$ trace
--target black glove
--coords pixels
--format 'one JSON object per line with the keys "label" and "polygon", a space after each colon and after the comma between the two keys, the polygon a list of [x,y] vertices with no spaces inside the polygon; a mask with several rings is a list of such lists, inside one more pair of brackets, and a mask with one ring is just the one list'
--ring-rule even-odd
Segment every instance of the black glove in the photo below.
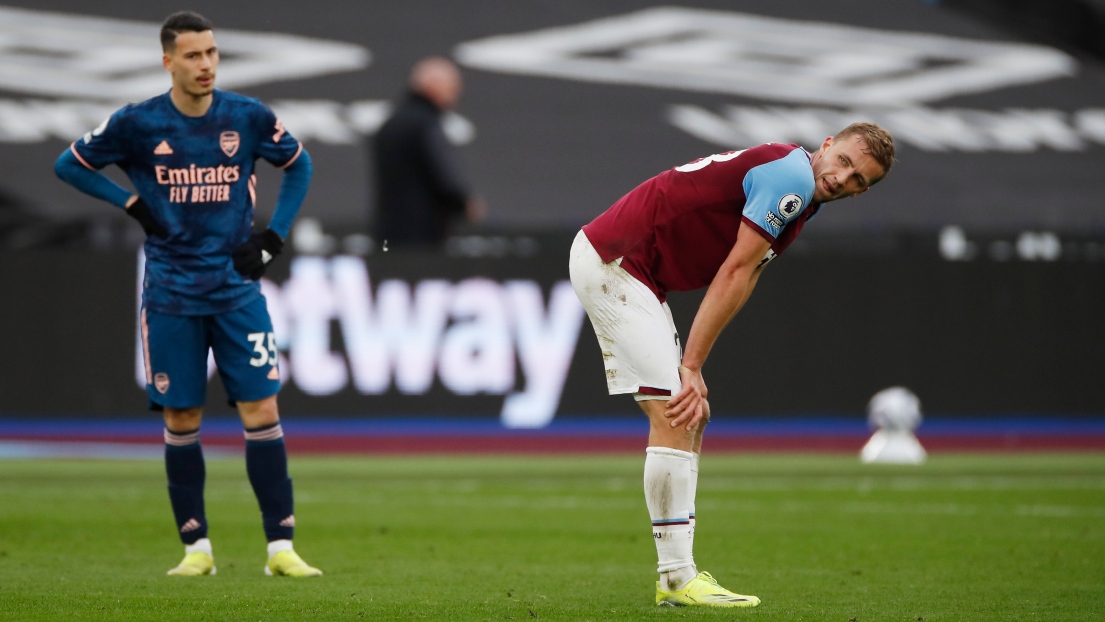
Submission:
{"label": "black glove", "polygon": [[140,196],[135,202],[125,209],[126,214],[140,223],[147,236],[166,237],[169,233],[164,227],[155,220],[147,205]]}
{"label": "black glove", "polygon": [[267,229],[260,233],[253,233],[247,241],[236,249],[232,253],[234,267],[243,277],[253,280],[258,280],[264,274],[267,264],[281,252],[284,244],[282,238],[271,229]]}

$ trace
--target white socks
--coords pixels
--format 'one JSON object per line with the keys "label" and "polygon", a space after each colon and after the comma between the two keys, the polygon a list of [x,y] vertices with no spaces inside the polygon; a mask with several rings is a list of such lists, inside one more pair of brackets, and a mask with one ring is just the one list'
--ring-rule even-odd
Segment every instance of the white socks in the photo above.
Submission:
{"label": "white socks", "polygon": [[688,581],[696,576],[693,559],[693,532],[689,516],[693,501],[691,495],[691,465],[694,453],[663,447],[647,447],[644,474],[644,486],[646,502],[652,522],[652,528],[658,555],[658,570],[661,574],[661,588],[669,591],[681,588]]}
{"label": "white socks", "polygon": [[202,552],[213,556],[213,551],[211,541],[207,538],[202,538],[190,545],[185,545],[185,555],[186,555],[196,552]]}
{"label": "white socks", "polygon": [[293,545],[292,540],[284,539],[279,540],[275,540],[268,543],[267,548],[268,556],[270,559],[279,552],[287,550],[293,550]]}
{"label": "white socks", "polygon": [[[209,538],[201,538],[193,544],[185,546],[185,555],[197,552],[203,552],[213,556],[213,551],[211,542]],[[268,557],[270,558],[277,553],[286,550],[293,550],[293,545],[292,540],[283,539],[269,542],[267,546]]]}

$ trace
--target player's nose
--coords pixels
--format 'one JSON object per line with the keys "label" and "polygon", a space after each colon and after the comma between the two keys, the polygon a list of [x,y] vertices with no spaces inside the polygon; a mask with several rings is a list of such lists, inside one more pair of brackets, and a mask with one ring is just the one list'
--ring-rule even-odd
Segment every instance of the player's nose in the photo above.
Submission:
{"label": "player's nose", "polygon": [[851,177],[851,171],[845,168],[838,171],[833,176],[833,181],[834,189],[838,189],[844,186]]}

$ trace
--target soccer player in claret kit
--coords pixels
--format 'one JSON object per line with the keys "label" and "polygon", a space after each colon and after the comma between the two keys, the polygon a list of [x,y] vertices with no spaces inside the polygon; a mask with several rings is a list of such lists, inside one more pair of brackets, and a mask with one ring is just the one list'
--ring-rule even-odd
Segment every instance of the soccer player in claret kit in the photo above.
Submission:
{"label": "soccer player in claret kit", "polygon": [[[596,332],[604,361],[609,394],[632,394],[650,420],[650,432],[644,468],[645,497],[659,559],[656,604],[673,606],[754,607],[761,601],[757,597],[737,594],[719,586],[708,572],[698,572],[692,553],[696,519],[695,501],[704,428],[711,415],[701,369],[719,334],[746,302],[766,264],[785,251],[805,225],[827,202],[860,194],[888,174],[894,159],[892,136],[874,124],[858,123],[847,127],[812,154],[793,144],[771,144],[713,155],[664,172],[643,183],[586,226],[577,236],[570,253],[570,278]],[[693,321],[683,352],[666,297],[669,292],[709,287]]]}
{"label": "soccer player in claret kit", "polygon": [[[236,406],[244,426],[247,474],[259,504],[268,547],[265,574],[303,577],[323,574],[303,561],[293,548],[293,492],[276,398],[281,384],[273,329],[259,282],[267,264],[279,253],[308,188],[313,166],[307,153],[268,108],[257,100],[214,88],[219,56],[211,23],[197,13],[181,12],[168,17],[161,30],[164,68],[172,75],[171,91],[141,103],[125,106],[92,132],[79,139],[56,160],[57,175],[80,190],[126,210],[146,231],[146,257],[141,322],[150,409],[164,411],[165,460],[171,504],[185,552],[184,560],[167,574],[178,576],[216,574],[204,503],[205,466],[200,441],[208,352],[212,350],[229,398]],[[253,233],[255,193],[254,163],[259,157],[284,170],[284,175],[272,220],[264,231]],[[123,170],[137,191],[133,194],[98,171],[113,163]]]}

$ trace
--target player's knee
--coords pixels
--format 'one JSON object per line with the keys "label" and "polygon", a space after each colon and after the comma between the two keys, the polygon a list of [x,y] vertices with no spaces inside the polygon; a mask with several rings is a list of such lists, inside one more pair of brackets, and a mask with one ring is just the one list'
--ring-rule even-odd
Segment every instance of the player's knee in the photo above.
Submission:
{"label": "player's knee", "polygon": [[252,428],[261,426],[270,425],[279,421],[279,419],[276,396],[271,397],[256,401],[239,401],[237,404],[240,416],[245,427]]}
{"label": "player's knee", "polygon": [[686,424],[679,425],[675,427],[671,426],[672,419],[665,419],[661,421],[654,420],[650,421],[651,426],[650,435],[650,444],[673,448],[677,449],[688,450],[694,441],[695,431],[686,429]]}
{"label": "player's knee", "polygon": [[670,428],[650,435],[649,442],[650,446],[657,446],[666,447],[683,451],[692,451],[694,447],[695,441],[694,433],[686,431],[685,426],[681,426],[675,429]]}
{"label": "player's knee", "polygon": [[178,432],[190,431],[199,428],[202,418],[202,407],[183,409],[165,408],[164,413],[164,419],[166,427],[171,431]]}

